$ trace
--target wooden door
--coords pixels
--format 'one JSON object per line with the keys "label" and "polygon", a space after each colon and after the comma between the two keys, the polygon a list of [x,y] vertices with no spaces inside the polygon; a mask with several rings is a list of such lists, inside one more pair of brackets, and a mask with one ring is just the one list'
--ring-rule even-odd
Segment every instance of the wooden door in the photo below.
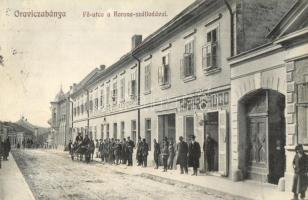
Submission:
{"label": "wooden door", "polygon": [[247,148],[248,160],[248,169],[250,178],[255,179],[266,181],[268,172],[268,145],[267,126],[268,120],[267,116],[261,116],[257,117],[249,117],[248,130],[247,144],[248,150]]}

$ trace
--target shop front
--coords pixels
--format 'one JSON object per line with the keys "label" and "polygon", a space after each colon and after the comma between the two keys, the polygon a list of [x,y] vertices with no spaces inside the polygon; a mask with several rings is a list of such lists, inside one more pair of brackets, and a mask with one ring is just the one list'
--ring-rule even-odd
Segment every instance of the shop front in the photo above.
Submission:
{"label": "shop front", "polygon": [[190,135],[194,134],[201,147],[200,170],[202,172],[206,172],[210,174],[222,176],[228,176],[228,138],[228,121],[229,99],[229,90],[205,93],[181,99],[179,102],[179,107],[177,117],[179,128],[179,135],[183,136],[187,142]]}

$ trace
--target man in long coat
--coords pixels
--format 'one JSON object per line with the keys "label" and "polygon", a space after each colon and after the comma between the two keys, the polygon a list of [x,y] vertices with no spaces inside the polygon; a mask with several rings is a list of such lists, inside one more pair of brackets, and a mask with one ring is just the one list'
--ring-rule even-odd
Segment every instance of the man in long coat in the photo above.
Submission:
{"label": "man in long coat", "polygon": [[177,159],[176,164],[179,164],[180,166],[181,174],[185,173],[184,172],[184,170],[186,175],[188,172],[187,162],[188,146],[186,142],[184,141],[182,136],[180,136],[179,139],[179,143],[177,145]]}
{"label": "man in long coat", "polygon": [[188,156],[188,162],[190,167],[193,167],[193,174],[191,175],[196,175],[197,177],[197,171],[199,167],[199,161],[201,154],[200,144],[199,143],[195,141],[195,136],[193,135],[190,136],[191,140],[191,141],[189,145]]}
{"label": "man in long coat", "polygon": [[128,156],[128,166],[132,166],[133,164],[133,159],[132,161],[133,153],[133,149],[135,146],[134,142],[129,138],[131,137],[128,137],[127,140]]}
{"label": "man in long coat", "polygon": [[154,160],[156,167],[155,165],[155,169],[158,169],[159,165],[159,157],[161,153],[160,148],[159,142],[158,144],[155,138],[153,141],[154,145]]}
{"label": "man in long coat", "polygon": [[204,142],[203,149],[205,153],[205,159],[207,163],[207,170],[210,171],[214,171],[214,166],[215,154],[215,150],[217,146],[217,142],[208,134],[206,134],[206,138]]}
{"label": "man in long coat", "polygon": [[149,148],[147,142],[146,144],[146,139],[143,139],[141,145],[142,143],[141,147],[142,161],[142,165],[143,167],[147,167],[147,159]]}

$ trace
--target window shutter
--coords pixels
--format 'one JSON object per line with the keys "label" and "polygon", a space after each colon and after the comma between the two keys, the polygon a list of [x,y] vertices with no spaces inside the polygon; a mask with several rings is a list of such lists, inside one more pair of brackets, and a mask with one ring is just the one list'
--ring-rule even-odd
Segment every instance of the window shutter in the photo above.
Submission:
{"label": "window shutter", "polygon": [[182,80],[185,76],[184,75],[184,66],[185,54],[182,59],[180,61],[180,77]]}
{"label": "window shutter", "polygon": [[148,65],[148,71],[147,69],[148,75],[147,81],[148,83],[148,90],[152,89],[151,88],[151,65]]}
{"label": "window shutter", "polygon": [[202,67],[204,70],[207,66],[207,58],[206,60],[207,56],[207,53],[206,46],[203,46],[202,49]]}
{"label": "window shutter", "polygon": [[163,76],[163,65],[162,65],[158,67],[158,80],[159,84],[162,84],[163,82],[162,78]]}
{"label": "window shutter", "polygon": [[228,125],[227,111],[226,110],[222,110],[220,111],[219,112],[219,134],[218,138],[219,154],[219,173],[224,176],[227,176],[228,170],[228,156],[227,151],[228,137],[227,132],[228,134],[228,129],[227,125]]}
{"label": "window shutter", "polygon": [[212,58],[211,60],[212,56],[212,44],[210,43],[207,45],[206,52],[207,50],[206,55],[206,62],[207,60],[206,64],[206,68],[211,68],[212,66]]}
{"label": "window shutter", "polygon": [[131,79],[129,79],[128,82],[128,95],[131,95]]}
{"label": "window shutter", "polygon": [[195,75],[195,40],[192,41],[192,45],[191,60],[191,75]]}

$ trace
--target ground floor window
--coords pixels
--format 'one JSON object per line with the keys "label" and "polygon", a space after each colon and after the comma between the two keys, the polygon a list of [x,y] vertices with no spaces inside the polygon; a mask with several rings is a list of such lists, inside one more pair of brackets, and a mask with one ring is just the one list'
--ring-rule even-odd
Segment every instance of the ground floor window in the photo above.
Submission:
{"label": "ground floor window", "polygon": [[194,117],[192,116],[185,116],[184,125],[185,129],[184,138],[187,142],[188,141],[189,135],[193,135],[194,133]]}
{"label": "ground floor window", "polygon": [[162,141],[165,137],[166,138],[170,141],[171,141],[175,142],[176,132],[175,126],[176,122],[175,118],[175,114],[165,114],[167,115],[162,115],[158,116],[158,139],[159,143],[162,143]]}
{"label": "ground floor window", "polygon": [[101,124],[101,139],[104,139],[104,126],[105,125]]}
{"label": "ground floor window", "polygon": [[113,126],[113,138],[116,139],[117,139],[117,123],[114,123]]}
{"label": "ground floor window", "polygon": [[122,140],[125,136],[125,123],[123,120],[121,123],[121,138]]}
{"label": "ground floor window", "polygon": [[106,138],[109,138],[110,137],[109,130],[109,124],[106,124]]}
{"label": "ground floor window", "polygon": [[146,141],[148,144],[149,150],[151,150],[151,139],[152,141],[151,136],[151,119],[146,119],[145,122],[145,137]]}
{"label": "ground floor window", "polygon": [[134,142],[135,144],[136,142],[136,120],[132,120],[131,123],[131,138]]}

